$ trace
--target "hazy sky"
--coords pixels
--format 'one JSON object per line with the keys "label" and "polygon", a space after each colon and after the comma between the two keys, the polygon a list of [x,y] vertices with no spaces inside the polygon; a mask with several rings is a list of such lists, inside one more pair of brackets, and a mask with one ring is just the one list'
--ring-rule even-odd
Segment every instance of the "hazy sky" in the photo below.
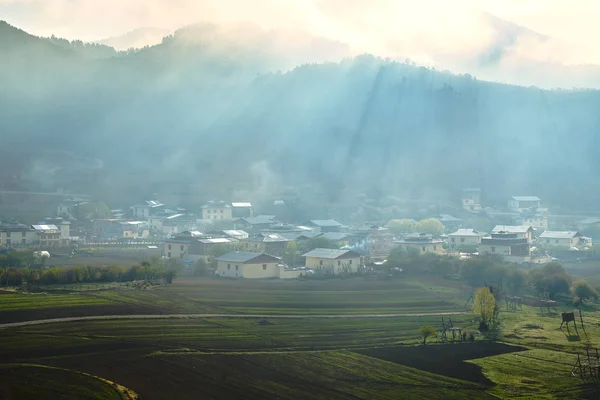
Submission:
{"label": "hazy sky", "polygon": [[0,0],[0,18],[29,32],[43,36],[54,34],[61,37],[95,40],[121,34],[139,27],[153,27],[173,29],[198,21],[228,22],[239,21],[252,22],[265,28],[290,28],[299,29],[347,43],[358,52],[370,52],[385,56],[409,55],[418,61],[427,62],[431,52],[461,54],[485,48],[495,34],[477,12],[484,11],[556,39],[551,46],[528,46],[524,51],[529,54],[540,52],[540,57],[566,63],[600,63],[600,57],[595,40],[600,34],[600,0],[579,0],[572,2],[561,0],[418,0],[153,0]]}

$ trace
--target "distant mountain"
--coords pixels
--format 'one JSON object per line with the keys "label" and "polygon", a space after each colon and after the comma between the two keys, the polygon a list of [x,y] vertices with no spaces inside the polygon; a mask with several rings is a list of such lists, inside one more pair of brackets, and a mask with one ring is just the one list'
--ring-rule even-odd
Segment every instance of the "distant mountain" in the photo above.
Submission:
{"label": "distant mountain", "polygon": [[155,193],[194,193],[197,202],[207,198],[228,198],[239,192],[252,201],[293,189],[298,202],[311,205],[322,217],[391,205],[390,197],[417,200],[451,201],[462,187],[481,186],[488,202],[502,204],[507,196],[522,193],[539,195],[547,205],[594,209],[600,192],[598,151],[600,147],[600,91],[550,91],[481,81],[467,75],[457,75],[366,55],[337,62],[306,63],[313,60],[329,61],[331,57],[345,57],[346,45],[301,34],[263,31],[251,26],[221,27],[208,24],[197,25],[175,32],[157,45],[136,52],[95,59],[6,25],[0,27],[0,65],[0,184],[20,175],[20,184],[30,188],[64,188],[91,193],[118,205]]}
{"label": "distant mountain", "polygon": [[99,40],[95,42],[109,46],[119,51],[124,51],[133,48],[139,49],[148,46],[152,46],[160,43],[164,37],[172,33],[172,31],[151,27],[145,27],[136,29],[121,35]]}

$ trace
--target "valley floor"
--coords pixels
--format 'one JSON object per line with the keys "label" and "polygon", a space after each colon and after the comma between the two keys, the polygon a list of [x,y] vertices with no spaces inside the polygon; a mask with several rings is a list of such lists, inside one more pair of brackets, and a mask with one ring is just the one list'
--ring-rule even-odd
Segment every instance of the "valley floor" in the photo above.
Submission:
{"label": "valley floor", "polygon": [[[586,345],[597,346],[600,339],[600,313],[594,310],[584,311],[585,330],[577,340],[560,330],[560,318],[557,314],[541,315],[539,309],[524,306],[522,310],[500,313],[504,333],[503,344],[478,338],[475,342],[442,344],[435,338],[426,346],[419,345],[419,327],[428,324],[440,330],[443,320],[474,332],[478,321],[465,311],[466,291],[453,282],[427,278],[413,281],[356,279],[323,281],[274,281],[248,282],[207,279],[177,280],[173,285],[147,290],[83,290],[41,294],[0,293],[0,321],[5,324],[36,319],[100,316],[107,311],[117,316],[19,326],[5,326],[0,329],[0,357],[5,373],[0,374],[0,387],[19,390],[8,383],[19,381],[20,374],[39,371],[24,395],[38,389],[38,398],[51,398],[57,389],[43,382],[70,382],[66,391],[72,394],[89,387],[89,398],[126,398],[137,395],[145,399],[177,398],[182,399],[410,399],[437,398],[441,399],[532,398],[581,399],[596,396],[594,389],[570,374],[577,356]],[[67,379],[68,374],[78,374],[78,379]]]}

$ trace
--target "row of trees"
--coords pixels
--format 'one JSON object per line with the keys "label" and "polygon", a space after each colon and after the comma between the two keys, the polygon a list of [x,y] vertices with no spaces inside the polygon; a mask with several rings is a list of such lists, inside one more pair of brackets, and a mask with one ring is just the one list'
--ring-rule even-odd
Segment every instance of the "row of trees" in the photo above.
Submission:
{"label": "row of trees", "polygon": [[164,279],[169,284],[178,272],[178,266],[173,263],[162,263],[164,262],[153,263],[149,261],[143,261],[139,264],[136,264],[128,267],[124,266],[93,267],[89,266],[75,267],[54,267],[41,270],[37,269],[8,267],[9,268],[0,268],[0,285],[5,286],[19,286],[25,282],[30,286],[58,284],[96,283],[127,282],[136,280],[153,279]]}
{"label": "row of trees", "polygon": [[411,233],[424,233],[436,236],[442,235],[445,229],[444,225],[438,220],[434,218],[419,220],[418,222],[410,219],[393,219],[388,222],[386,226],[393,234]]}
{"label": "row of trees", "polygon": [[540,267],[527,270],[516,264],[505,263],[502,258],[494,255],[476,257],[465,260],[432,254],[426,254],[420,255],[418,251],[407,251],[401,248],[394,248],[391,252],[385,265],[390,273],[397,268],[401,268],[405,274],[432,274],[444,277],[456,277],[473,288],[488,286],[496,287],[512,295],[519,295],[529,291],[539,297],[553,299],[558,296],[571,294],[582,300],[598,297],[597,291],[584,281],[574,281],[561,264],[554,262]]}

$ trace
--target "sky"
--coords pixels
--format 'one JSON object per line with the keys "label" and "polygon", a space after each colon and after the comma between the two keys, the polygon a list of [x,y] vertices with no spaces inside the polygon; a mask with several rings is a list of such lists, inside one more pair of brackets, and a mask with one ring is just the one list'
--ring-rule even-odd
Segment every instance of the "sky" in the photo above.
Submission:
{"label": "sky", "polygon": [[600,24],[596,21],[600,15],[600,0],[579,0],[572,2],[561,0],[418,0],[133,0],[0,0],[0,18],[26,31],[41,36],[55,35],[61,37],[91,41],[119,35],[140,27],[153,27],[173,30],[192,23],[207,21],[219,23],[250,22],[266,29],[295,29],[349,44],[355,53],[369,52],[383,57],[408,58],[428,66],[443,63],[444,57],[467,57],[487,51],[504,39],[481,14],[487,13],[527,28],[550,39],[542,41],[534,37],[520,37],[518,45],[512,44],[512,53],[526,58],[565,64],[600,64],[600,56],[594,39],[600,36]]}

